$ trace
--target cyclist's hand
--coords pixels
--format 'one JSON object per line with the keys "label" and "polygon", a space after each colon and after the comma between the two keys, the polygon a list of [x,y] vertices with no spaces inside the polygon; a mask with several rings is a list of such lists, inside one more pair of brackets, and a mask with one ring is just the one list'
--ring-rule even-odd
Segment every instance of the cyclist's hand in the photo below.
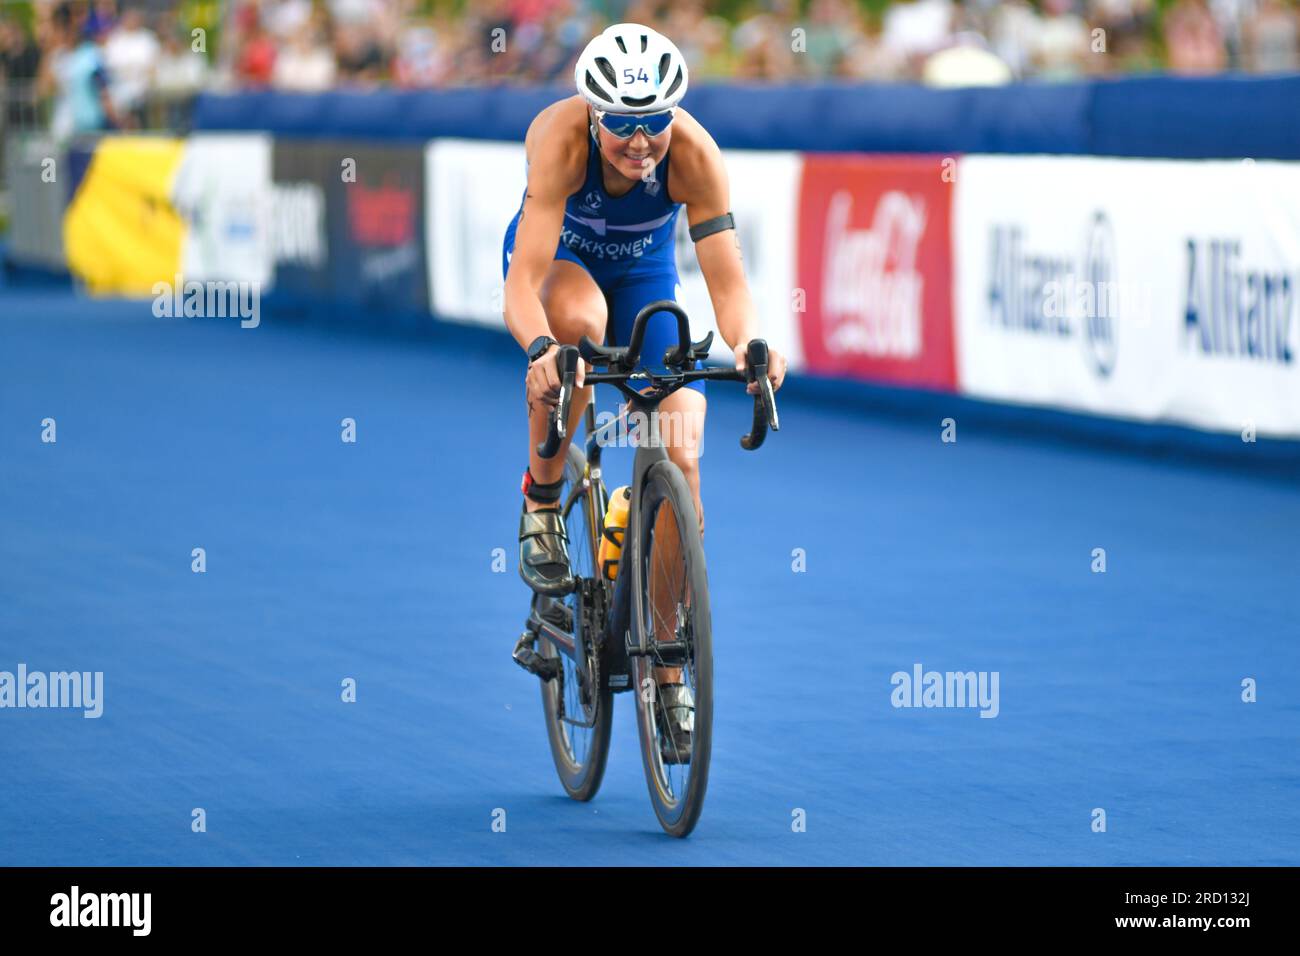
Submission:
{"label": "cyclist's hand", "polygon": [[[768,377],[772,384],[773,392],[779,390],[786,374],[787,366],[786,359],[778,350],[769,346],[768,351]],[[736,371],[744,372],[747,366],[747,343],[742,343],[734,349],[735,365]],[[747,383],[746,393],[755,396],[758,392],[758,382]]]}
{"label": "cyclist's hand", "polygon": [[[553,345],[538,359],[529,366],[526,379],[526,394],[530,410],[536,401],[553,407],[558,405],[562,381],[558,366],[559,345]],[[575,377],[575,388],[583,387],[585,362],[579,360]]]}

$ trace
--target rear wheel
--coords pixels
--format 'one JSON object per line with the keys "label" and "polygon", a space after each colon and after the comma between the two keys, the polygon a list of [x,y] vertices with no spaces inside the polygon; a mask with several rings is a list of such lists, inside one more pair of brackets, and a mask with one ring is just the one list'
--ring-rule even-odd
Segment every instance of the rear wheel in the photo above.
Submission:
{"label": "rear wheel", "polygon": [[[538,639],[537,652],[545,658],[558,660],[560,666],[557,678],[541,682],[542,701],[553,759],[561,781],[568,795],[581,802],[592,799],[600,787],[607,762],[613,702],[602,660],[595,647],[596,634],[584,634],[589,679],[585,679],[572,658],[559,652],[553,643],[543,636]],[[561,499],[568,535],[571,570],[575,580],[597,578],[597,541],[592,529],[600,526],[593,512],[599,503],[590,486],[584,485],[585,457],[581,449],[571,443],[565,465]],[[547,616],[556,620],[568,619],[569,626],[562,629],[575,633],[582,626],[583,610],[580,588],[562,598],[534,597],[534,608],[541,610],[544,602],[553,602]]]}
{"label": "rear wheel", "polygon": [[[651,653],[633,657],[639,736],[646,779],[654,811],[665,831],[680,838],[689,834],[698,820],[706,794],[711,750],[713,671],[710,613],[706,570],[694,499],[680,470],[670,462],[662,460],[649,468],[642,488],[633,614],[634,640]],[[671,730],[672,720],[658,683],[665,678],[686,687],[694,701],[688,750],[678,747]]]}

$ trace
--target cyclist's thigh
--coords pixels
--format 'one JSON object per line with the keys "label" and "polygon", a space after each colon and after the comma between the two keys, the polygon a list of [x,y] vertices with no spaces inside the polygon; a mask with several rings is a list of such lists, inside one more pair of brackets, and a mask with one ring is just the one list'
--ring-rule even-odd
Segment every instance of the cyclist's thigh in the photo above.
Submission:
{"label": "cyclist's thigh", "polygon": [[[540,291],[540,296],[553,337],[565,344],[577,344],[583,334],[603,343],[608,311],[604,294],[582,259],[560,242]],[[508,275],[516,236],[518,217],[518,213],[506,229],[503,245],[503,277]]]}
{"label": "cyclist's thigh", "polygon": [[598,343],[603,342],[607,318],[607,308],[605,296],[593,277],[581,263],[557,257],[552,263],[540,291],[540,296],[553,336],[564,344],[577,344],[584,334]]}

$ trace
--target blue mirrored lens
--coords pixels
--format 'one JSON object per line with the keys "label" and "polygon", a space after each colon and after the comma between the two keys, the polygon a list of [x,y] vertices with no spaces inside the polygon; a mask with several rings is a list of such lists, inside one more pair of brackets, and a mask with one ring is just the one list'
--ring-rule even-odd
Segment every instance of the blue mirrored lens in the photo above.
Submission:
{"label": "blue mirrored lens", "polygon": [[673,113],[669,111],[659,113],[636,115],[606,113],[602,115],[600,122],[606,129],[619,138],[629,138],[634,135],[638,127],[643,128],[648,136],[657,136],[667,129],[673,119]]}

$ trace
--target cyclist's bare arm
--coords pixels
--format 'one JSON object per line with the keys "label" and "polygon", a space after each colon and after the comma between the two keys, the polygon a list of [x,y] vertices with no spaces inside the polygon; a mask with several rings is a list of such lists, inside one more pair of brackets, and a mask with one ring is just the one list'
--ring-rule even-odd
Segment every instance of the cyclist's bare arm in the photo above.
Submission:
{"label": "cyclist's bare arm", "polygon": [[530,125],[525,141],[529,167],[527,188],[504,289],[504,314],[507,327],[523,349],[539,336],[550,334],[550,328],[540,298],[540,290],[553,261],[562,230],[565,207],[568,196],[579,189],[585,176],[586,155],[585,134],[585,107],[581,107],[580,125],[575,124],[575,97],[552,105],[539,114]]}
{"label": "cyclist's bare arm", "polygon": [[[688,222],[692,226],[730,212],[729,181],[720,149],[707,131],[680,107],[673,126],[669,191],[673,200],[685,204]],[[738,235],[733,228],[709,235],[695,244],[697,258],[709,292],[719,331],[736,356],[738,368],[744,368],[744,348],[758,333],[756,310],[745,277]],[[785,359],[771,349],[770,374],[774,387],[779,388],[785,373]],[[752,394],[758,390],[752,383],[748,389]]]}

